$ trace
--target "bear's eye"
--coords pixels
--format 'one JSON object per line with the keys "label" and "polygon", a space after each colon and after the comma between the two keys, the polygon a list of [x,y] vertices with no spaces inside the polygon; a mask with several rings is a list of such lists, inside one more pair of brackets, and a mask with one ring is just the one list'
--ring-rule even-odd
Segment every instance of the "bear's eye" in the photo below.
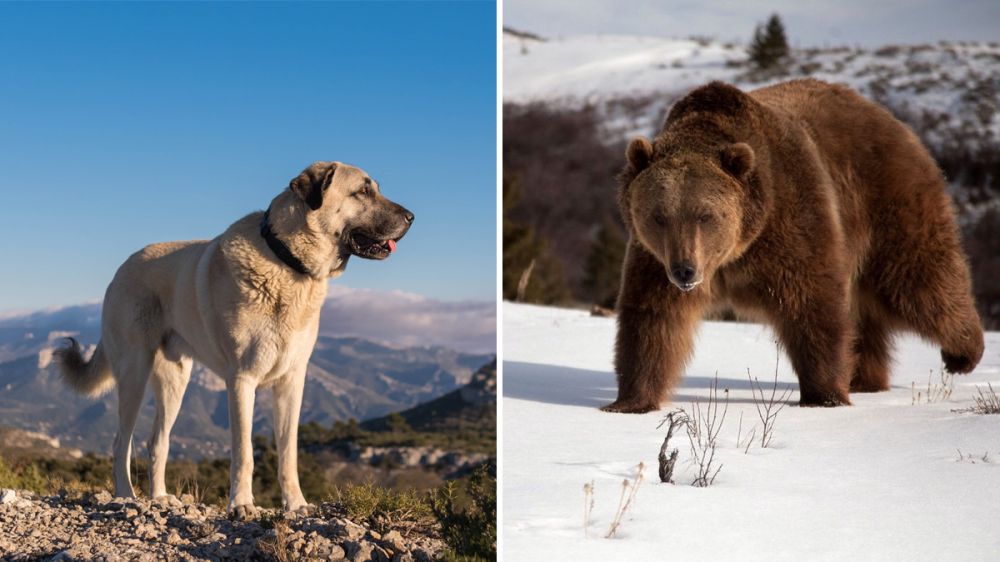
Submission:
{"label": "bear's eye", "polygon": [[662,212],[658,212],[653,215],[653,221],[659,226],[664,226],[668,223],[666,217]]}
{"label": "bear's eye", "polygon": [[710,213],[703,213],[697,217],[697,221],[701,224],[706,224],[712,221],[713,217]]}

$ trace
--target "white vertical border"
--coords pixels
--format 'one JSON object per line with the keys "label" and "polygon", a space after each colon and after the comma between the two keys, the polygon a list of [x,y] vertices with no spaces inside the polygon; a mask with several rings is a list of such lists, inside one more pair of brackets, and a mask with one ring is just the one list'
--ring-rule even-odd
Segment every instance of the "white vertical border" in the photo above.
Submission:
{"label": "white vertical border", "polygon": [[496,426],[497,490],[497,560],[503,560],[503,483],[504,479],[503,462],[503,341],[502,286],[502,229],[503,217],[502,200],[503,150],[502,111],[503,97],[502,80],[503,60],[502,37],[502,0],[496,0],[496,138],[496,240],[497,273],[496,285],[497,383],[497,422]]}

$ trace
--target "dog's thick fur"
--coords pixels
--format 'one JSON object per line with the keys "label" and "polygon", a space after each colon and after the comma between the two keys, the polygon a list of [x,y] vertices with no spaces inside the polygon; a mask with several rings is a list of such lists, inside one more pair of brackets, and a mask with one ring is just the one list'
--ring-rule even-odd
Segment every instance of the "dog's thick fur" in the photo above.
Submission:
{"label": "dog's thick fur", "polygon": [[296,460],[298,423],[307,363],[317,337],[320,310],[327,292],[328,280],[341,275],[351,255],[380,259],[387,256],[411,225],[413,214],[382,196],[377,184],[361,169],[335,162],[317,162],[301,173],[270,204],[267,223],[271,232],[303,263],[306,273],[299,273],[280,259],[263,238],[261,211],[242,218],[213,240],[152,244],[130,257],[120,268],[105,293],[101,340],[89,361],[84,360],[77,342],[56,352],[64,378],[75,390],[93,395],[118,385],[120,427],[114,446],[114,484],[116,497],[135,497],[128,473],[133,429],[148,379],[152,380],[156,401],[156,416],[149,446],[151,458],[151,497],[166,495],[164,476],[169,433],[177,416],[194,359],[224,378],[227,386],[232,442],[230,511],[243,518],[253,513],[251,424],[255,392],[261,386],[273,386],[274,420],[283,503],[289,511],[307,507],[299,485]]}
{"label": "dog's thick fur", "polygon": [[909,329],[940,345],[946,370],[964,374],[974,368],[983,354],[983,334],[971,293],[970,275],[941,172],[914,134],[886,111],[847,88],[804,79],[746,93],[719,82],[694,90],[674,106],[656,140],[636,139],[629,146],[618,200],[630,234],[618,304],[618,331],[615,362],[619,385],[618,399],[604,409],[623,413],[655,410],[676,385],[691,354],[696,326],[706,309],[719,304],[773,324],[798,376],[802,405],[849,405],[849,391],[868,392],[888,390],[892,331]]}

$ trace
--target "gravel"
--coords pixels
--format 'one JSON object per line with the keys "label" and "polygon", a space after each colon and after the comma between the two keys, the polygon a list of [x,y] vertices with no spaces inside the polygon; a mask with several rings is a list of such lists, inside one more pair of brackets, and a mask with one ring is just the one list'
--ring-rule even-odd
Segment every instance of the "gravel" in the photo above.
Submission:
{"label": "gravel", "polygon": [[279,510],[261,508],[257,519],[245,522],[230,521],[224,509],[177,499],[171,496],[154,500],[114,498],[106,491],[78,496],[38,496],[30,492],[0,489],[0,559],[14,561],[41,560],[75,561],[180,560],[346,560],[353,562],[421,562],[434,560],[444,547],[443,541],[428,532],[389,530],[383,534],[345,518],[343,510],[338,504],[323,503],[309,516],[284,514]]}

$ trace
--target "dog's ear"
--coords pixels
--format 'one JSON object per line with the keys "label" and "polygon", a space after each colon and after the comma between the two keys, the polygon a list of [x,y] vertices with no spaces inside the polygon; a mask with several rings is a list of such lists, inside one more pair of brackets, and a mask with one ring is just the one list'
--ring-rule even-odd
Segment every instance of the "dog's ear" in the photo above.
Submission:
{"label": "dog's ear", "polygon": [[724,148],[720,151],[720,161],[723,168],[729,173],[741,181],[745,180],[755,166],[755,154],[752,148],[746,143],[739,142],[730,145]]}
{"label": "dog's ear", "polygon": [[329,186],[336,172],[337,166],[336,162],[315,162],[306,169],[290,182],[289,189],[297,195],[308,205],[311,210],[316,210],[322,205],[324,193]]}

